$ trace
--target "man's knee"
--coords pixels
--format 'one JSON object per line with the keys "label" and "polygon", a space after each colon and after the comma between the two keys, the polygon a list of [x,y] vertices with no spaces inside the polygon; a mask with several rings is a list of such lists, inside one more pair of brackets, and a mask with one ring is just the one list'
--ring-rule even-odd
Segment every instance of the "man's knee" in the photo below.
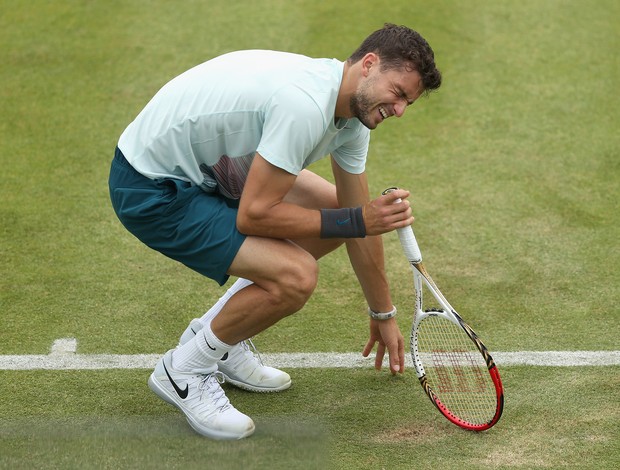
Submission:
{"label": "man's knee", "polygon": [[308,255],[303,257],[303,259],[296,262],[291,262],[285,269],[278,281],[279,301],[286,306],[287,314],[291,314],[299,310],[304,306],[311,296],[315,289],[318,281],[318,264],[312,256]]}

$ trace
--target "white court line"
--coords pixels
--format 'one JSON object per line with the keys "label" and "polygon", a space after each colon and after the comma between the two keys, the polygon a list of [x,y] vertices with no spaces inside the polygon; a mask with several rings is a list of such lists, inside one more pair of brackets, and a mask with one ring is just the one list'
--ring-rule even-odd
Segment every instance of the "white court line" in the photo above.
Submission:
{"label": "white court line", "polygon": [[[106,369],[152,369],[162,354],[117,355],[113,354],[77,354],[77,341],[73,338],[64,338],[55,341],[48,355],[0,355],[0,370],[30,370],[45,369],[49,370]],[[492,354],[498,366],[526,365],[539,366],[620,366],[620,351],[536,351],[496,352]],[[360,353],[324,353],[265,353],[260,355],[264,363],[277,368],[355,368],[374,367],[374,356],[363,358]],[[406,366],[412,367],[411,357],[406,354]]]}

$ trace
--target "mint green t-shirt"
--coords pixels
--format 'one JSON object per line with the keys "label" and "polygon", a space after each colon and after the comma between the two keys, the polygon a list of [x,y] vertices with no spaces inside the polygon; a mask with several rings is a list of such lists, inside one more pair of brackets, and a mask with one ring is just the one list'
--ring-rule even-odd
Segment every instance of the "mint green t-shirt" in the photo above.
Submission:
{"label": "mint green t-shirt", "polygon": [[164,85],[121,135],[118,146],[129,162],[138,172],[152,179],[173,177],[200,185],[207,191],[217,190],[226,197],[239,199],[253,157],[257,152],[270,163],[294,175],[314,162],[330,154],[345,171],[357,174],[364,172],[370,133],[357,119],[335,119],[336,101],[342,78],[344,63],[335,59],[315,59],[295,54],[271,51],[252,50],[234,52],[212,59],[187,71]]}

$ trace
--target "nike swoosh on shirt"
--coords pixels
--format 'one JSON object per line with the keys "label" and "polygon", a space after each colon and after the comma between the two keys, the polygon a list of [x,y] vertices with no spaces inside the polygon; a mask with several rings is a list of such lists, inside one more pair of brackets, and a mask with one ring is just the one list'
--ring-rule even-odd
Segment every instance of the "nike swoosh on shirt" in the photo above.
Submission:
{"label": "nike swoosh on shirt", "polygon": [[183,390],[178,386],[172,378],[167,369],[164,362],[163,366],[167,376],[173,387],[181,399],[183,399],[187,398],[188,394],[188,385],[187,383],[184,390]]}
{"label": "nike swoosh on shirt", "polygon": [[337,225],[343,225],[349,223],[351,220],[351,218],[348,218],[344,220],[337,219],[336,221]]}

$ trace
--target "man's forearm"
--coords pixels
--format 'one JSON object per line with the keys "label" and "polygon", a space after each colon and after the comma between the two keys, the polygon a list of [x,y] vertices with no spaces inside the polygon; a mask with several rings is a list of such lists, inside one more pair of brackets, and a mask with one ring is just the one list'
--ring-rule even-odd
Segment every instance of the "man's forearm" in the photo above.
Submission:
{"label": "man's forearm", "polygon": [[346,242],[347,250],[352,266],[357,277],[369,307],[377,312],[388,312],[393,308],[388,282],[384,266],[383,242],[381,236],[371,236],[363,239],[351,239]]}

